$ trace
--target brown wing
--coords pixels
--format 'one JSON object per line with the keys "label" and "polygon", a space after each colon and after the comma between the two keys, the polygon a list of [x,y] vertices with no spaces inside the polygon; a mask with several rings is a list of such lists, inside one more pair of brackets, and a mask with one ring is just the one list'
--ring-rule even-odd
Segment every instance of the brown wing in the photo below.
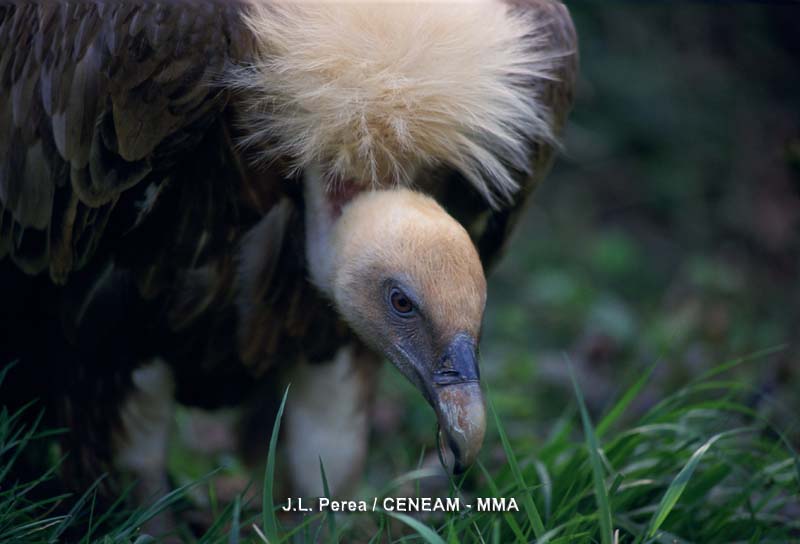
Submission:
{"label": "brown wing", "polygon": [[95,251],[122,193],[141,182],[153,185],[149,193],[142,191],[138,213],[129,212],[131,228],[152,203],[176,167],[177,158],[197,144],[224,104],[225,96],[212,84],[229,59],[246,55],[245,33],[239,32],[237,12],[242,9],[239,2],[116,3],[118,2],[23,2],[0,6],[0,258],[8,256],[24,271],[33,274],[48,270],[53,281],[64,284],[70,272],[84,266]]}
{"label": "brown wing", "polygon": [[[339,343],[341,330],[331,309],[309,288],[303,267],[302,198],[286,199],[293,186],[242,163],[231,136],[234,101],[216,83],[229,62],[247,61],[251,43],[238,18],[244,3],[225,0],[160,2],[38,2],[0,3],[0,301],[0,361],[21,360],[17,369],[16,406],[40,395],[56,427],[71,426],[68,443],[75,474],[90,476],[104,469],[118,415],[116,409],[130,388],[130,371],[153,354],[166,357],[176,372],[179,398],[185,402],[213,404],[240,399],[257,375],[278,361],[292,362],[300,352],[312,358]],[[237,255],[241,237],[264,217],[259,275],[247,286],[253,307],[247,316],[237,303]],[[44,391],[41,376],[50,376]]]}
{"label": "brown wing", "polygon": [[[531,175],[517,173],[516,177],[521,189],[515,196],[513,204],[498,210],[491,210],[478,193],[469,188],[469,184],[456,173],[449,173],[450,182],[444,184],[445,192],[438,197],[448,211],[466,227],[478,247],[484,265],[488,270],[500,256],[530,196],[547,175],[552,165],[555,152],[554,146],[541,142],[533,142],[531,149]],[[508,0],[515,8],[533,11],[535,16],[545,27],[550,42],[546,45],[553,57],[553,79],[536,81],[532,90],[549,109],[555,134],[560,135],[572,105],[578,70],[578,44],[574,26],[566,6],[555,0]]]}
{"label": "brown wing", "polygon": [[[253,376],[264,377],[269,370],[284,367],[302,358],[311,362],[329,361],[336,348],[350,338],[348,330],[325,299],[307,283],[304,252],[304,223],[299,201],[284,196],[251,228],[243,235],[235,253],[222,254],[206,266],[188,271],[184,274],[169,309],[169,327],[176,332],[169,340],[166,356],[172,363],[177,376],[178,398],[187,403],[201,403],[207,407],[240,401],[253,384]],[[230,365],[239,359],[244,365]]]}

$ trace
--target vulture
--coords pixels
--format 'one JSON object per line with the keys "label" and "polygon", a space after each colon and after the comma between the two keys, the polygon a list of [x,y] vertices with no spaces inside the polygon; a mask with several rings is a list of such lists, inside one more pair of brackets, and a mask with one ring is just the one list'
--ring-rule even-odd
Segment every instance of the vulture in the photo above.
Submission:
{"label": "vulture", "polygon": [[[190,0],[120,2],[86,0],[59,2],[8,1],[0,3],[0,364],[14,363],[1,390],[3,405],[14,408],[36,399],[46,424],[67,429],[58,439],[66,456],[62,479],[85,486],[103,473],[133,473],[144,496],[166,491],[166,447],[174,403],[207,408],[274,403],[275,393],[291,382],[284,424],[289,481],[300,496],[321,495],[320,456],[334,494],[342,494],[358,480],[365,457],[378,365],[386,359],[416,387],[433,409],[455,471],[465,470],[479,453],[486,423],[477,359],[486,292],[485,274],[496,261],[530,195],[549,170],[572,99],[577,63],[576,35],[567,9],[557,0],[478,0],[459,2],[286,2]],[[254,421],[255,428],[269,431],[272,421]]]}

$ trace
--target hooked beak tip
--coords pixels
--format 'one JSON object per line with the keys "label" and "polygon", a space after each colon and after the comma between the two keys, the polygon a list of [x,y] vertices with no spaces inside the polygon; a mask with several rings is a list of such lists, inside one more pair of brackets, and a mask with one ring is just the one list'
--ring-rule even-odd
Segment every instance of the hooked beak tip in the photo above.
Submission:
{"label": "hooked beak tip", "polygon": [[440,439],[440,448],[446,444],[453,453],[453,474],[460,474],[466,471],[475,461],[480,451],[484,437],[486,425],[485,409],[482,395],[479,384],[475,381],[462,384],[446,386],[439,389],[436,410],[442,435]]}

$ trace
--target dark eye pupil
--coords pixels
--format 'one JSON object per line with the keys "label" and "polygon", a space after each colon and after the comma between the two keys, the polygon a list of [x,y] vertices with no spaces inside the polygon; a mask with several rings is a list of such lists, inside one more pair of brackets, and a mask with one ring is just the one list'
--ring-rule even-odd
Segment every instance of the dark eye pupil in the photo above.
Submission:
{"label": "dark eye pupil", "polygon": [[395,310],[401,313],[409,313],[412,309],[412,304],[410,300],[403,294],[398,291],[394,291],[391,296],[391,301],[393,306]]}

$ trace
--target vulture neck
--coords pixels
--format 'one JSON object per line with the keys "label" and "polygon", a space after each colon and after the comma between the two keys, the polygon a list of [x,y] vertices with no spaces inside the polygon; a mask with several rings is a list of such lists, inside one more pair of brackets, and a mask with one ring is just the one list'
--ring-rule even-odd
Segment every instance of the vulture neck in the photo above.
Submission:
{"label": "vulture neck", "polygon": [[334,298],[333,285],[336,261],[336,246],[334,238],[334,232],[341,217],[343,210],[349,202],[358,196],[362,189],[356,183],[344,181],[336,186],[330,186],[325,180],[319,167],[311,167],[306,172],[304,180],[306,244],[306,257],[311,282],[322,292],[332,299]]}

